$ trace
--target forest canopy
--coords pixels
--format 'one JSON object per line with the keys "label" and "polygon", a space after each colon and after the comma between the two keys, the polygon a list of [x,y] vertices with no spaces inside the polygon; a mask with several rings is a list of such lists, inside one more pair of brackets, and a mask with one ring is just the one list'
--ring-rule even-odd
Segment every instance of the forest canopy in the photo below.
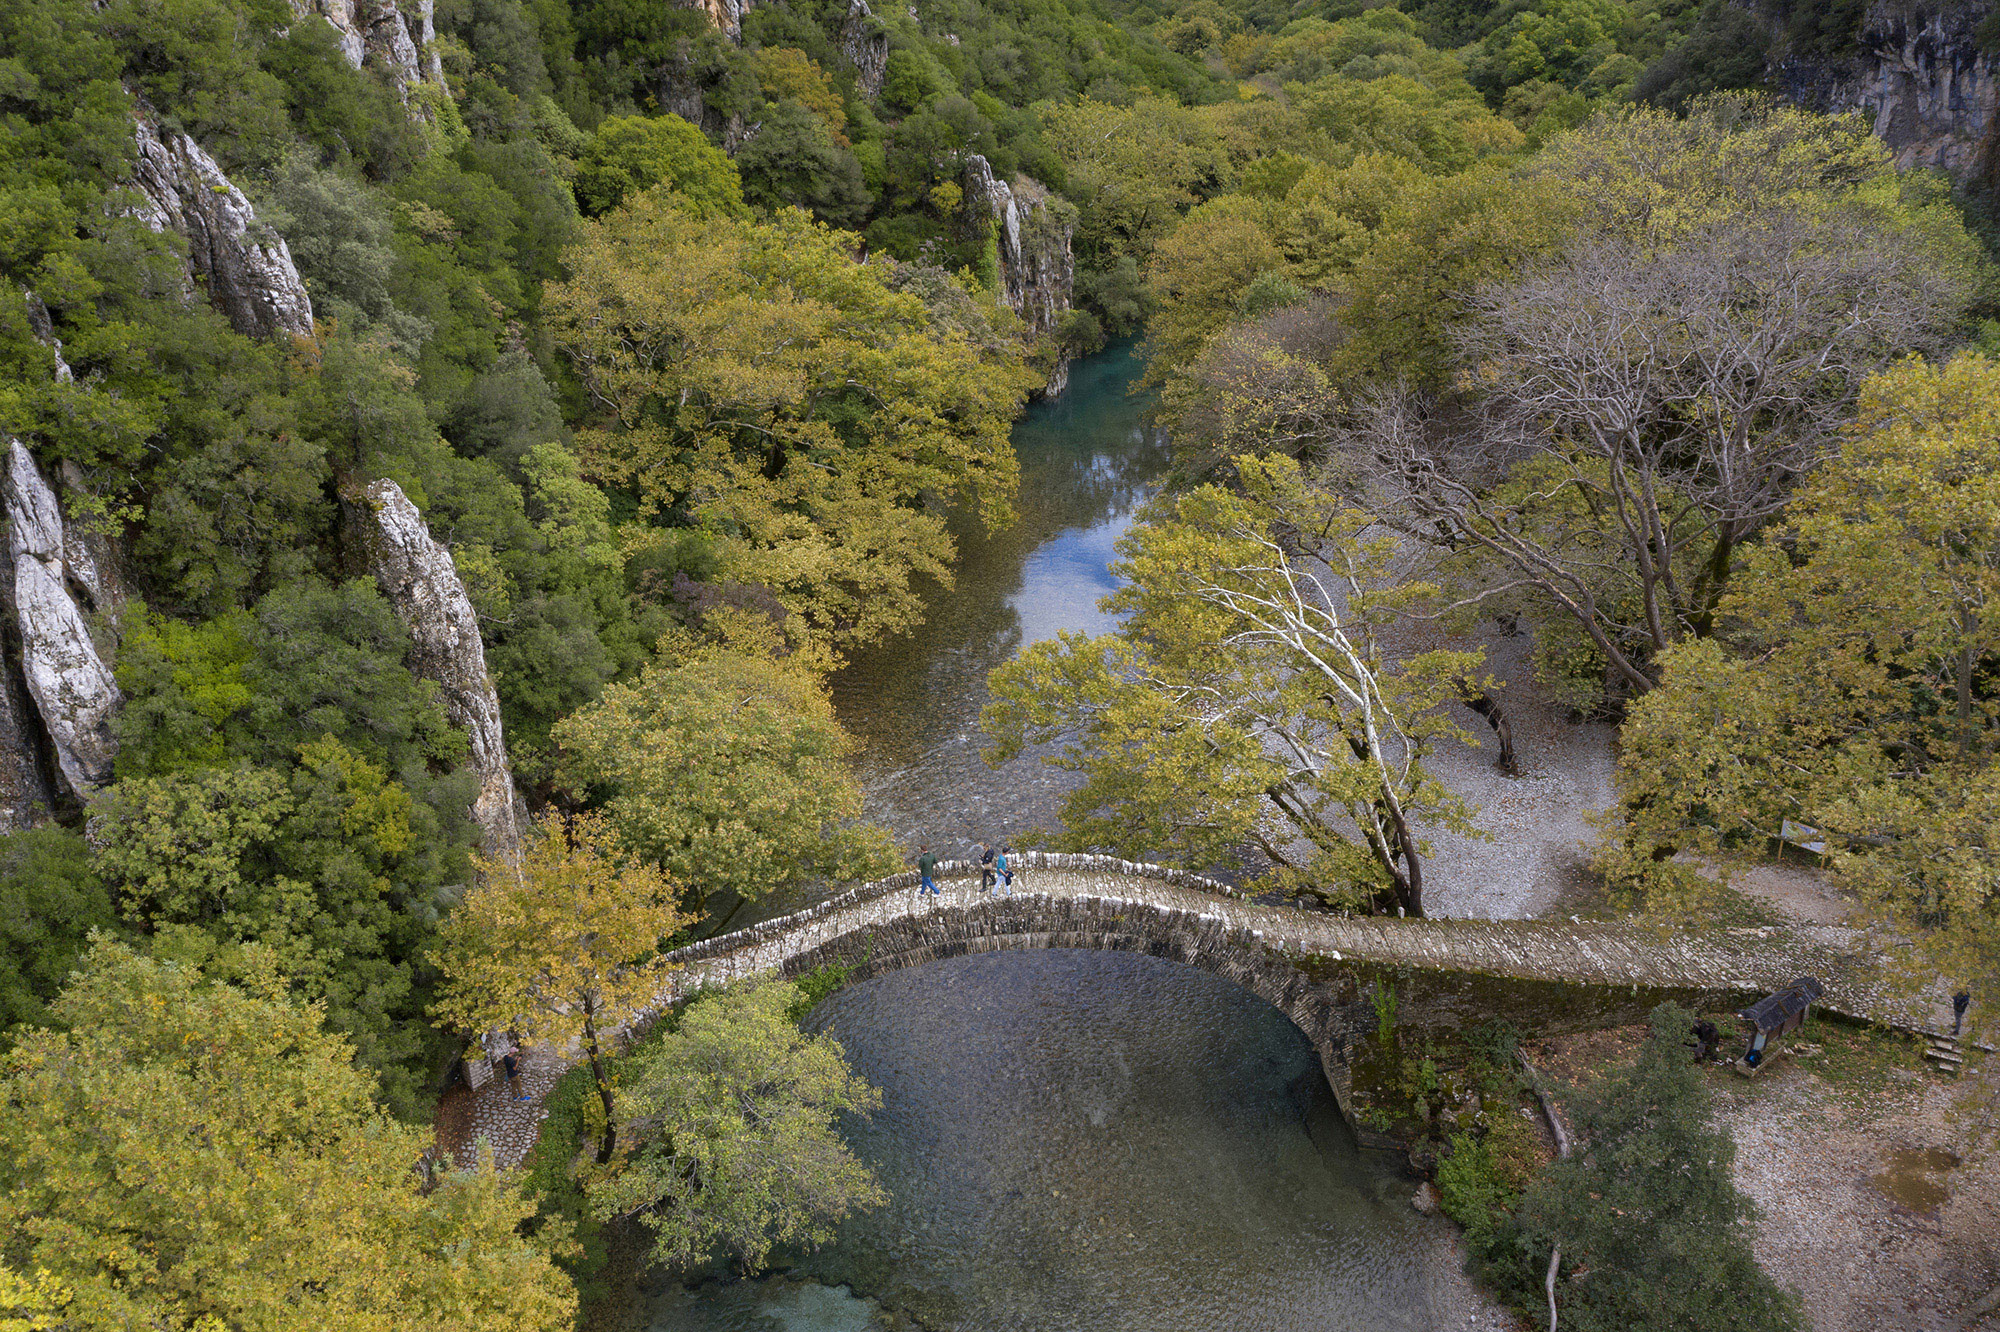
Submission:
{"label": "forest canopy", "polygon": [[[1173,474],[1121,543],[1116,633],[1038,643],[994,676],[989,720],[1004,755],[1049,741],[1082,779],[1065,806],[1067,843],[1240,868],[1318,909],[1423,912],[1426,830],[1466,831],[1471,811],[1426,765],[1457,704],[1498,708],[1477,652],[1408,643],[1482,621],[1527,629],[1540,681],[1574,713],[1622,724],[1619,815],[1599,864],[1613,889],[1668,915],[1706,910],[1710,868],[1764,856],[1789,823],[1811,828],[1832,872],[1926,961],[1995,982],[1996,667],[1989,456],[2000,320],[1990,191],[1897,158],[1864,121],[1782,102],[1774,70],[1857,56],[1866,6],[1708,0],[937,0],[924,4],[637,5],[628,0],[440,0],[434,10],[251,0],[4,0],[0,18],[0,410],[9,528],[0,779],[0,1172],[11,1217],[0,1278],[95,1318],[401,1324],[379,1302],[528,1327],[560,1325],[585,1262],[564,1236],[715,1178],[728,1194],[659,1237],[676,1261],[719,1244],[750,1260],[877,1196],[826,1126],[875,1102],[775,988],[718,1006],[614,1085],[610,1012],[644,1010],[676,945],[754,903],[789,903],[896,867],[894,838],[872,823],[828,678],[859,651],[922,630],[968,533],[993,536],[1019,516],[1012,423],[1083,352],[1132,339],[1174,451]],[[512,1025],[591,1049],[579,1131],[606,1159],[556,1162],[540,1209],[485,1174],[414,1189],[415,1132],[474,1039]],[[789,1060],[783,1115],[815,1188],[720,1161],[747,1126],[687,1093],[691,1060]],[[418,1231],[460,1245],[492,1282],[468,1293],[407,1240]],[[208,1171],[209,1195],[145,1199],[131,1178]],[[79,1142],[170,1138],[182,1156],[94,1158]],[[257,1081],[295,1089],[309,1116],[242,1100]],[[336,1202],[315,1221],[285,1192],[322,1183]],[[250,1135],[198,1147],[211,1120]]]}

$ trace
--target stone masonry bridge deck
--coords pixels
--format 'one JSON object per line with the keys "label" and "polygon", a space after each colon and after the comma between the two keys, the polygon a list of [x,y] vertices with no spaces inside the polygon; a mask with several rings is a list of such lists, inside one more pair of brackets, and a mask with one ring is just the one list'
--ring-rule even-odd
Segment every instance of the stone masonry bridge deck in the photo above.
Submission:
{"label": "stone masonry bridge deck", "polygon": [[[1286,1013],[1312,1041],[1344,1108],[1348,1104],[1349,1052],[1378,1026],[1386,987],[1394,987],[1394,1022],[1448,1028],[1500,1016],[1531,1030],[1573,1029],[1635,1019],[1667,997],[1703,1007],[1732,1007],[1810,973],[1826,984],[1825,1011],[1902,1027],[1921,1027],[1916,1009],[1883,996],[1853,932],[1831,926],[1675,932],[1634,924],[1514,920],[1347,918],[1255,901],[1225,885],[1186,872],[1095,856],[1025,853],[1012,896],[980,892],[977,867],[957,861],[938,866],[940,896],[918,898],[914,872],[864,885],[820,905],[679,949],[669,983],[623,1033],[634,1037],[696,988],[766,974],[803,975],[829,963],[848,966],[856,979],[953,956],[1006,949],[1087,948],[1143,952],[1201,968],[1254,991]],[[578,1056],[576,1051],[530,1050],[524,1060],[525,1101],[509,1100],[497,1078],[476,1092],[456,1088],[439,1114],[440,1146],[462,1159],[480,1137],[490,1141],[502,1169],[518,1165],[532,1144],[547,1092]]]}

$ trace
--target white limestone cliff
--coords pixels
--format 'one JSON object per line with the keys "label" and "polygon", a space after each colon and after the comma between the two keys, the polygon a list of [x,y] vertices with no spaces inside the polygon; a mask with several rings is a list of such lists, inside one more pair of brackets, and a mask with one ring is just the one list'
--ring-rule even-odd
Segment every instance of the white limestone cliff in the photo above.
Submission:
{"label": "white limestone cliff", "polygon": [[280,335],[309,338],[314,330],[311,301],[283,238],[259,223],[253,207],[208,154],[186,134],[158,128],[148,116],[134,118],[138,156],[134,181],[140,199],[134,213],[156,232],[175,232],[186,239],[190,296],[198,278],[210,300],[238,332],[254,337]]}
{"label": "white limestone cliff", "polygon": [[414,32],[401,7],[393,0],[291,0],[293,15],[302,20],[316,14],[334,27],[344,57],[355,70],[370,65],[383,69],[397,89],[407,107],[411,88],[427,83],[441,90],[446,86],[434,25],[434,0],[415,0],[416,25]]}
{"label": "white limestone cliff", "polygon": [[121,696],[110,668],[97,648],[84,615],[70,589],[66,526],[61,507],[28,448],[10,439],[6,491],[9,553],[13,567],[13,603],[21,641],[22,673],[51,746],[59,773],[72,794],[80,797],[109,780],[117,747],[110,723]]}
{"label": "white limestone cliff", "polygon": [[[984,156],[972,153],[967,160],[965,187],[966,207],[991,216],[996,234],[1001,297],[1022,319],[1030,338],[1040,339],[1053,334],[1071,305],[1075,269],[1071,246],[1074,229],[1074,211],[1040,183],[1022,174],[1011,183],[997,179]],[[1043,396],[1058,396],[1067,385],[1068,357],[1059,353]]]}
{"label": "white limestone cliff", "polygon": [[468,735],[471,763],[481,784],[472,809],[488,854],[511,854],[519,838],[513,783],[505,749],[499,703],[487,670],[477,617],[447,549],[433,538],[417,508],[393,480],[381,479],[345,493],[367,566],[414,640],[412,670],[442,687],[448,717]]}
{"label": "white limestone cliff", "polygon": [[886,28],[873,14],[866,0],[851,0],[847,15],[838,33],[838,47],[856,72],[858,84],[869,100],[879,95],[885,75],[889,49],[889,40]]}
{"label": "white limestone cliff", "polygon": [[1867,117],[1876,135],[1893,151],[1899,168],[1926,167],[1942,169],[1957,177],[2000,181],[2000,55],[1982,49],[1975,32],[1996,7],[1990,0],[1872,0],[1859,20],[1853,53],[1836,61],[1785,53],[1772,61],[1771,78],[1783,97],[1820,112],[1857,112]]}

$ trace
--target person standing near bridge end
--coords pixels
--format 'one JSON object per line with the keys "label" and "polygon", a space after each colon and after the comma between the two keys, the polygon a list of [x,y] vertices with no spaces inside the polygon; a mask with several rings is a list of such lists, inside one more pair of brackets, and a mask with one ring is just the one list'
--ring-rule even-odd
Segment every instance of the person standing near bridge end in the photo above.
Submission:
{"label": "person standing near bridge end", "polygon": [[1970,1000],[1969,990],[1961,990],[1953,996],[1954,1027],[1952,1035],[1956,1037],[1962,1034],[1962,1026],[1965,1014],[1969,1006]]}

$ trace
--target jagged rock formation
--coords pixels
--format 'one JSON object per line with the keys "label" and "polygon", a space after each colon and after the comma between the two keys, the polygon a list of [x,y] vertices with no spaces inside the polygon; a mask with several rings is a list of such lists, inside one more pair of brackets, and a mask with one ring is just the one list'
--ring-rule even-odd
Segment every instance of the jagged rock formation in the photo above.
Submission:
{"label": "jagged rock formation", "polygon": [[733,43],[740,42],[742,19],[752,7],[752,0],[680,0],[685,7],[701,9],[706,12],[712,24]]}
{"label": "jagged rock formation", "polygon": [[[29,695],[18,664],[22,658],[14,593],[14,561],[7,543],[0,543],[0,607],[4,607],[4,624],[0,624],[0,644],[4,644],[4,658],[0,660],[0,833],[24,831],[42,820],[55,803],[47,778],[46,753],[33,699]],[[29,295],[31,313],[40,304]]]}
{"label": "jagged rock formation", "polygon": [[865,0],[851,0],[847,16],[838,32],[838,47],[856,72],[858,85],[870,100],[880,95],[890,49],[887,30],[874,16]]}
{"label": "jagged rock formation", "polygon": [[414,642],[412,670],[442,686],[448,716],[468,734],[472,765],[481,782],[472,810],[488,854],[510,854],[519,840],[513,783],[506,755],[497,694],[488,675],[477,618],[448,550],[432,537],[418,510],[394,481],[382,479],[344,493],[362,555],[388,600],[411,632]]}
{"label": "jagged rock formation", "polygon": [[43,821],[55,803],[43,770],[43,749],[33,703],[11,658],[0,673],[0,833],[24,831]]}
{"label": "jagged rock formation", "polygon": [[135,119],[138,158],[134,180],[141,202],[134,212],[155,231],[177,233],[187,240],[191,295],[196,277],[205,285],[210,300],[238,332],[257,338],[279,334],[309,338],[314,328],[311,301],[283,238],[260,224],[248,200],[192,138],[173,130],[161,131],[146,115]]}
{"label": "jagged rock formation", "polygon": [[63,355],[62,343],[55,335],[53,322],[45,303],[31,290],[23,289],[31,335],[51,350],[54,360],[54,377],[57,383],[73,382],[73,374]]}
{"label": "jagged rock formation", "polygon": [[[1074,276],[1071,242],[1074,231],[1074,211],[1044,186],[1027,176],[1017,176],[1011,185],[996,178],[984,156],[973,154],[968,158],[965,186],[966,206],[976,211],[983,208],[993,219],[996,233],[1001,297],[1023,319],[1030,337],[1039,340],[1053,334],[1071,305]],[[1058,396],[1067,386],[1068,356],[1060,352],[1043,395]]]}
{"label": "jagged rock formation", "polygon": [[1821,112],[1859,112],[1869,117],[1875,133],[1890,147],[1900,168],[1935,167],[1961,177],[2000,181],[2000,128],[1994,113],[2000,105],[2000,57],[1982,50],[1974,33],[1996,7],[1987,0],[1871,0],[1858,28],[1856,53],[1832,63],[1794,54],[1780,54],[1772,63],[1769,76],[1783,97]]}
{"label": "jagged rock formation", "polygon": [[[76,519],[74,508],[66,506],[63,537],[63,561],[73,591],[81,591],[89,608],[101,615],[114,634],[120,629],[125,596],[117,542],[98,523]],[[60,465],[60,479],[66,493],[79,494],[87,491],[82,471],[75,462],[65,459]]]}
{"label": "jagged rock formation", "polygon": [[[689,44],[684,41],[662,63],[658,76],[658,98],[662,108],[700,128],[728,154],[734,154],[757,133],[757,124],[747,124],[739,113],[722,114],[710,102],[714,72],[697,69]],[[752,9],[752,0],[674,0],[682,8],[704,12],[712,26],[732,44],[740,44],[743,18]]]}
{"label": "jagged rock formation", "polygon": [[6,493],[14,611],[21,641],[22,667],[26,687],[38,711],[64,783],[78,798],[110,779],[117,746],[109,721],[122,697],[72,591],[69,538],[60,505],[27,447],[10,439]]}
{"label": "jagged rock formation", "polygon": [[435,36],[433,0],[416,0],[417,30],[414,34],[396,0],[291,0],[293,14],[301,20],[317,13],[335,29],[344,57],[355,70],[371,63],[385,70],[407,106],[411,87],[427,83],[443,90],[445,81]]}
{"label": "jagged rock formation", "polygon": [[753,137],[758,126],[746,123],[740,114],[732,113],[725,116],[709,103],[707,87],[697,78],[690,55],[684,49],[663,61],[659,74],[658,97],[663,109],[697,126],[726,153],[732,155]]}

